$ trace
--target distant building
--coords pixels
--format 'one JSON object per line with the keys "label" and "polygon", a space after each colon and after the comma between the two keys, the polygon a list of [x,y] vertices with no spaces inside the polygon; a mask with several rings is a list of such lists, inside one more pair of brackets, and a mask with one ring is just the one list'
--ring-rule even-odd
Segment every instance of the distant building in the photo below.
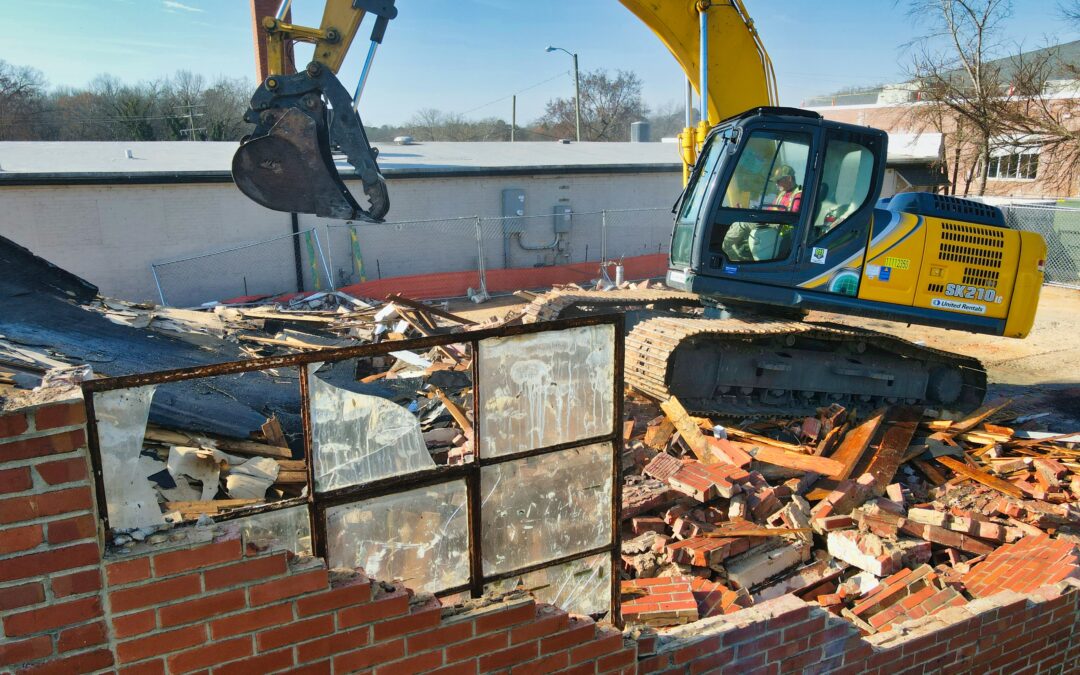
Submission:
{"label": "distant building", "polygon": [[[945,117],[937,127],[919,118],[914,109],[925,104],[917,83],[889,84],[867,90],[811,98],[802,102],[802,106],[818,112],[828,119],[880,128],[890,133],[890,160],[886,188],[891,184],[896,192],[920,190],[954,193],[958,195],[975,194],[982,171],[987,175],[986,195],[1043,199],[1080,195],[1080,167],[1049,148],[1036,137],[1004,137],[993,139],[990,162],[987,166],[957,138],[956,119]],[[1049,105],[1061,110],[1080,110],[1080,80],[1075,79],[1075,71],[1060,69],[1052,74],[1042,95]],[[1053,49],[1058,62],[1080,66],[1080,40],[1027,53],[1027,57],[1038,57]],[[900,141],[916,151],[904,165],[893,160],[893,148]],[[1000,67],[1005,81],[1015,72],[1013,58],[991,62]],[[1069,128],[1080,129],[1080,114],[1064,115]],[[930,158],[935,145],[937,158]]]}

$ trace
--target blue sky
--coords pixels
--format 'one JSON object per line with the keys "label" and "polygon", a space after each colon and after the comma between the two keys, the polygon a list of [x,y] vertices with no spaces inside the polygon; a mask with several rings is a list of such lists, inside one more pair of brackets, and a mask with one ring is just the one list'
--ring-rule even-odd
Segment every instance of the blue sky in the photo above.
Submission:
{"label": "blue sky", "polygon": [[[390,26],[365,93],[361,112],[367,124],[401,123],[424,106],[476,116],[510,117],[509,95],[518,91],[519,123],[539,116],[548,98],[573,95],[569,56],[543,51],[550,43],[579,53],[581,68],[631,69],[642,78],[645,101],[653,107],[681,102],[684,77],[672,57],[652,34],[614,0],[398,0],[399,16]],[[184,68],[208,76],[255,77],[248,0],[0,0],[0,19],[7,28],[0,44],[0,59],[40,69],[52,85],[81,85],[106,72],[127,81],[156,79]],[[903,2],[888,0],[745,0],[776,66],[782,104],[798,105],[805,98],[846,86],[899,80],[907,57],[900,46],[924,30],[910,25]],[[1059,0],[1017,0],[1014,16],[1007,22],[1005,40],[1031,48],[1080,38],[1077,29],[1063,26],[1055,11]],[[355,85],[370,29],[364,26],[340,75],[348,89]],[[293,0],[296,21],[317,26],[322,3],[318,0]]]}

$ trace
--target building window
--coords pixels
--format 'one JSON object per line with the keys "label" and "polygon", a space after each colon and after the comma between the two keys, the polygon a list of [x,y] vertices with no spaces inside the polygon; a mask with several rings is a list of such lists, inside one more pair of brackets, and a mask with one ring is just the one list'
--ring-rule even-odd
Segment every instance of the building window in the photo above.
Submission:
{"label": "building window", "polygon": [[1012,180],[1032,180],[1037,177],[1039,156],[1037,147],[1016,151],[1009,151],[991,157],[986,174],[989,179]]}

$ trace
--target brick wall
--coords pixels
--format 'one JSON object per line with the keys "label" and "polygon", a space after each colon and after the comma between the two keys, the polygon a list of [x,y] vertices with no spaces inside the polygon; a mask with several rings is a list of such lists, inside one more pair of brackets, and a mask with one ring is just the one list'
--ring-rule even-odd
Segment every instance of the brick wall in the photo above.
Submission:
{"label": "brick wall", "polygon": [[141,543],[128,555],[101,557],[83,427],[81,401],[40,401],[0,416],[0,672],[61,673],[116,671],[123,673],[237,672],[510,673],[808,672],[819,673],[1012,673],[1073,672],[1080,666],[1078,582],[1071,580],[1024,595],[1008,592],[976,600],[864,640],[851,624],[791,595],[672,630],[669,634],[632,640],[612,628],[523,597],[480,607],[443,608],[400,587],[371,581],[358,572],[328,571],[318,559],[295,558],[287,552],[246,550],[235,530],[188,528]]}

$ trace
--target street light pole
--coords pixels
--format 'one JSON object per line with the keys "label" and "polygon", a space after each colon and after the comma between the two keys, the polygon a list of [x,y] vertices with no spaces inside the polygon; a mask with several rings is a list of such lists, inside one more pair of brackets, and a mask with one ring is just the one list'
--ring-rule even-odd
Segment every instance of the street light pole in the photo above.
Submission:
{"label": "street light pole", "polygon": [[575,88],[575,107],[576,129],[576,138],[577,142],[581,142],[581,120],[580,97],[580,83],[578,61],[578,55],[560,47],[548,46],[546,52],[562,51],[572,57],[574,66]]}

